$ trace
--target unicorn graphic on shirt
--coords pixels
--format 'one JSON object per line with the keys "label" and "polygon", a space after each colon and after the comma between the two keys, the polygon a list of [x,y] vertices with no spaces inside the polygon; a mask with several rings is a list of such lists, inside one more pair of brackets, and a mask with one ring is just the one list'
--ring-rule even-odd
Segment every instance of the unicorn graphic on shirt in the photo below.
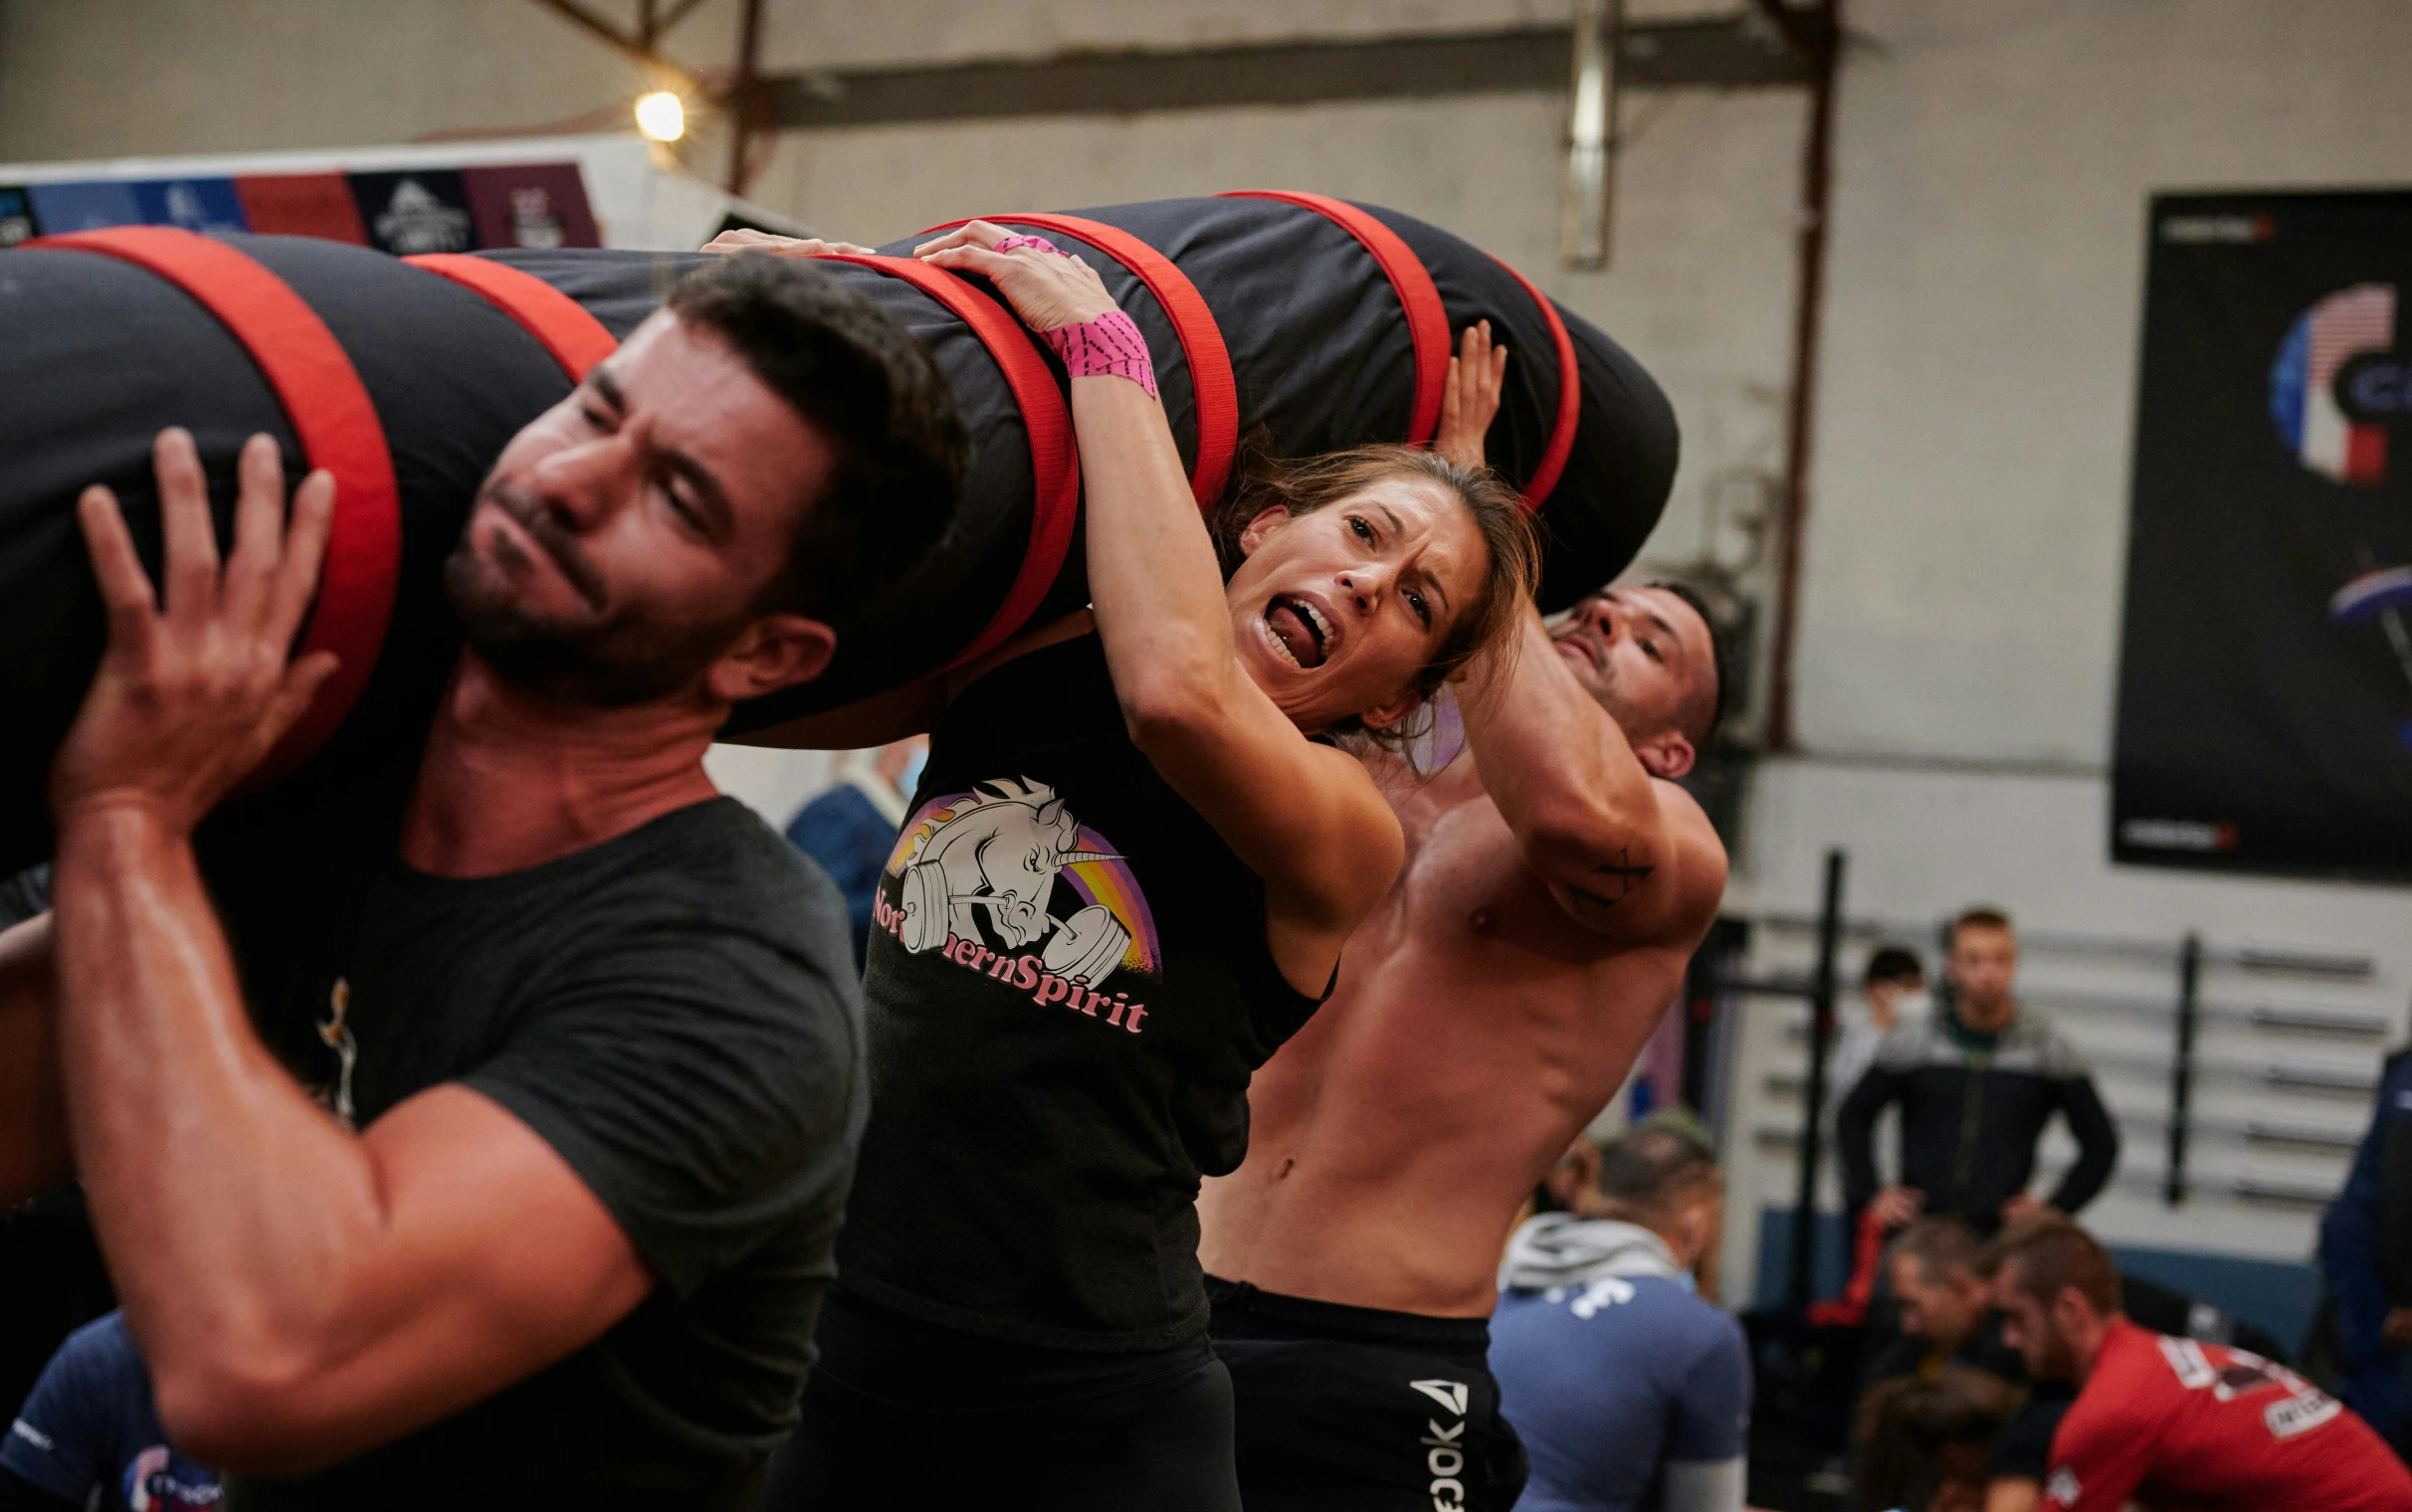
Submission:
{"label": "unicorn graphic on shirt", "polygon": [[1132,932],[1108,905],[1098,901],[1059,919],[1048,910],[1057,880],[1067,867],[1123,859],[1113,851],[1083,844],[1081,824],[1049,785],[1023,778],[999,778],[976,783],[972,791],[923,806],[887,870],[901,877],[897,906],[903,917],[896,936],[907,951],[916,954],[943,949],[951,939],[993,941],[1011,953],[1037,945],[1047,970],[1094,987],[1110,976],[1132,944]]}

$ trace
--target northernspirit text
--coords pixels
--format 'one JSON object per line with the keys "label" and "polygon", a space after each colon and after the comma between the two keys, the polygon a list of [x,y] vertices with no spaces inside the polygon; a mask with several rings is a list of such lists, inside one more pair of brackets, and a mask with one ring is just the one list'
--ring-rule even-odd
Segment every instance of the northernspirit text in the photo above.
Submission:
{"label": "northernspirit text", "polygon": [[[1148,1011],[1144,1004],[1128,1002],[1126,994],[1116,993],[1111,997],[1087,989],[1085,982],[1068,979],[1046,969],[1037,954],[1007,955],[950,932],[940,954],[950,962],[1029,992],[1033,1002],[1043,1007],[1058,1003],[1094,1018],[1103,1016],[1107,1024],[1138,1035]],[[900,935],[905,914],[881,897],[875,900],[875,922],[893,936]]]}

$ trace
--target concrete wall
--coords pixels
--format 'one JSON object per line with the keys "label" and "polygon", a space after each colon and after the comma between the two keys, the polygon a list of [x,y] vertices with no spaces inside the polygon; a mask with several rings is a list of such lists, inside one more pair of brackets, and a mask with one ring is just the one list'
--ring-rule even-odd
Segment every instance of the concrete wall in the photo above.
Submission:
{"label": "concrete wall", "polygon": [[[2340,987],[2232,979],[2211,987],[2240,1001],[2346,1003],[2400,1022],[2412,982],[2412,902],[2401,889],[2209,878],[2109,865],[2107,781],[2148,194],[2164,189],[2401,185],[2412,181],[2412,32],[2391,0],[2273,6],[2247,1],[1851,0],[1852,49],[1842,85],[1832,271],[1798,670],[1804,755],[1764,767],[1755,782],[1734,902],[1747,910],[1813,909],[1825,848],[1850,850],[1852,912],[1927,920],[1968,900],[2000,901],[2036,928],[2350,950],[2377,957],[2373,979]],[[2088,1216],[2112,1238],[2280,1257],[2309,1253],[2313,1213],[2205,1198],[2172,1213],[2147,1191],[2119,1188]],[[2198,1095],[2206,1115],[2292,1117],[2349,1129],[2365,1106],[2211,1082]],[[2210,1172],[2304,1182],[2333,1179],[2335,1158],[2210,1142],[2194,1158]],[[2204,1054],[2372,1065],[2374,1045],[2212,1035]],[[1745,1083],[1800,1056],[1779,1031],[1789,1011],[1760,1002],[1739,1072]],[[2167,1047],[2167,1026],[2071,1021],[2097,1055]],[[2167,1101],[2158,1078],[2105,1075],[2107,1096],[2147,1114]],[[1765,1159],[1751,1177],[1765,1197],[1788,1202],[1789,1168]],[[2157,1170],[2161,1151],[2130,1137],[2129,1171]],[[2173,992],[2165,970],[2115,990]],[[1801,960],[1798,941],[1768,944],[1765,961]]]}
{"label": "concrete wall", "polygon": [[1853,51],[1843,84],[1829,323],[1803,624],[1801,728],[1811,748],[2102,763],[2108,750],[2148,192],[2173,189],[2412,183],[2412,30],[2395,0],[1852,0],[1850,24],[1868,40]]}
{"label": "concrete wall", "polygon": [[433,132],[485,127],[529,127],[575,115],[637,92],[641,72],[525,0],[10,0],[0,7],[0,161],[388,144]]}

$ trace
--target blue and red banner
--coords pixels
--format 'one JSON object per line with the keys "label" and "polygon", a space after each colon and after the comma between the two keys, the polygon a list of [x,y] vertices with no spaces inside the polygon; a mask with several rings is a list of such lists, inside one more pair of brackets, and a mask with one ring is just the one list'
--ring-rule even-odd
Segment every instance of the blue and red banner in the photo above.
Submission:
{"label": "blue and red banner", "polygon": [[400,255],[515,248],[599,247],[599,231],[576,163],[559,162],[466,168],[248,175],[170,179],[58,181],[22,187],[0,186],[0,249],[36,236],[127,225],[171,225],[202,233],[243,232],[310,236],[372,246]]}
{"label": "blue and red banner", "polygon": [[2112,782],[2112,850],[2115,860],[2243,871],[2412,879],[2412,192],[2168,195],[2153,200]]}

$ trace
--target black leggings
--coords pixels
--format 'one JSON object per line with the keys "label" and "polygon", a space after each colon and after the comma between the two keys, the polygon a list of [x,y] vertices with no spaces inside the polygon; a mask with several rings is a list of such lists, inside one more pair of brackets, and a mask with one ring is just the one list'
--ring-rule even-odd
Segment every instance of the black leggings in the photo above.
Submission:
{"label": "black leggings", "polygon": [[1528,1474],[1524,1448],[1501,1411],[1499,1385],[1488,1369],[1489,1321],[1399,1313],[1281,1295],[1208,1276],[1214,1347],[1231,1373],[1237,1404],[1237,1456],[1247,1512],[1510,1512]]}
{"label": "black leggings", "polygon": [[1233,1452],[1233,1402],[1229,1376],[1205,1342],[1140,1354],[1100,1354],[1006,1344],[919,1322],[833,1290],[817,1335],[821,1356],[805,1392],[801,1426],[773,1463],[767,1512],[871,1512],[875,1509],[978,1508],[985,1512],[1240,1512]]}

